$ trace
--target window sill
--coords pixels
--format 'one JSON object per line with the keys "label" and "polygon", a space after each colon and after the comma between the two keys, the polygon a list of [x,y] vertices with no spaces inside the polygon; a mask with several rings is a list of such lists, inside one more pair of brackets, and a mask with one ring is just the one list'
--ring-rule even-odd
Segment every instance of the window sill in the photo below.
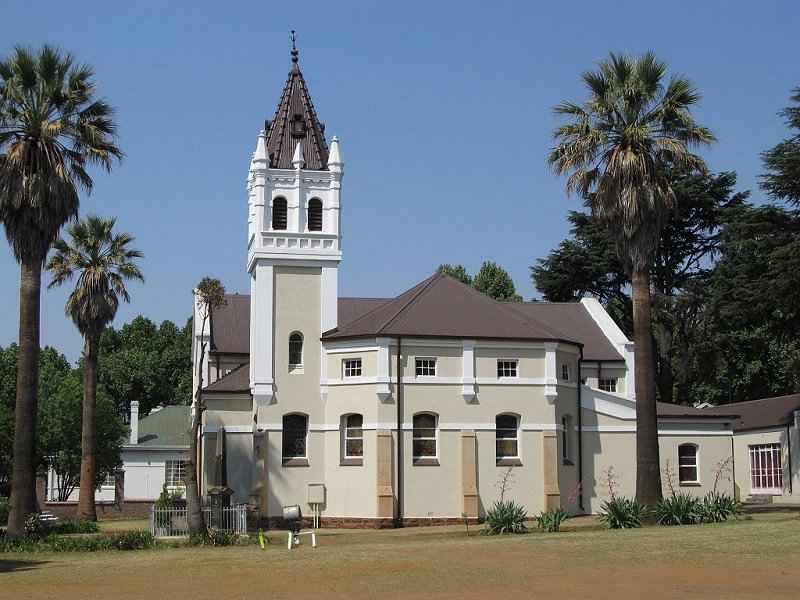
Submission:
{"label": "window sill", "polygon": [[496,466],[522,466],[522,461],[518,458],[503,458],[499,459],[496,459]]}
{"label": "window sill", "polygon": [[702,483],[698,481],[691,481],[689,482],[679,482],[679,486],[682,487],[701,487]]}
{"label": "window sill", "polygon": [[282,466],[287,467],[309,467],[309,462],[307,458],[287,458],[282,460]]}
{"label": "window sill", "polygon": [[440,466],[438,458],[413,458],[413,466]]}
{"label": "window sill", "polygon": [[340,466],[363,466],[363,458],[341,458],[340,461]]}
{"label": "window sill", "polygon": [[304,370],[303,366],[301,365],[290,365],[288,369],[289,373],[294,374],[303,374]]}

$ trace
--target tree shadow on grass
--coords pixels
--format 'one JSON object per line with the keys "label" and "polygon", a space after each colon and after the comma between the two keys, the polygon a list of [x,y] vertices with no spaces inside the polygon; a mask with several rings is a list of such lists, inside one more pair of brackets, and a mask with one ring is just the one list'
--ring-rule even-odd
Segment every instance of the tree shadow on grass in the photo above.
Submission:
{"label": "tree shadow on grass", "polygon": [[12,560],[0,558],[0,573],[8,573],[13,572],[34,570],[46,564],[49,561],[29,560]]}

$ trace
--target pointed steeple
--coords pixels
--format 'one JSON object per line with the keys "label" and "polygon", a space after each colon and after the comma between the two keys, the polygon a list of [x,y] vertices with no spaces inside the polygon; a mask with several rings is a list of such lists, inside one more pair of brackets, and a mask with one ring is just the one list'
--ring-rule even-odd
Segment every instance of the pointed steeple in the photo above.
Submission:
{"label": "pointed steeple", "polygon": [[319,122],[306,84],[299,66],[299,52],[296,47],[294,32],[292,32],[291,68],[278,105],[274,118],[266,123],[267,135],[266,143],[271,168],[291,169],[294,152],[298,141],[302,141],[306,170],[328,170],[328,149],[324,135],[324,125]]}
{"label": "pointed steeple", "polygon": [[340,150],[338,137],[334,136],[331,142],[330,151],[329,155],[328,162],[329,169],[333,171],[336,170],[341,171],[341,167],[344,166],[340,156]]}

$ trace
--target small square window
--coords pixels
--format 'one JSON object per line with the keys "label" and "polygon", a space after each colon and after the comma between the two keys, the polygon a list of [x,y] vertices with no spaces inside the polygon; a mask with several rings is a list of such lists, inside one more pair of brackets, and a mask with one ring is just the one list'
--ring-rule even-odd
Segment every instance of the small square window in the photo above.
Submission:
{"label": "small square window", "polygon": [[517,360],[497,360],[497,374],[498,378],[502,378],[517,377]]}
{"label": "small square window", "polygon": [[566,364],[562,364],[561,378],[565,381],[569,381],[570,379],[570,371],[569,364],[564,363]]}
{"label": "small square window", "polygon": [[432,377],[436,376],[436,358],[415,358],[415,375],[418,377]]}
{"label": "small square window", "polygon": [[360,377],[362,374],[362,361],[360,357],[355,359],[345,359],[343,362],[343,377],[347,378],[352,377]]}

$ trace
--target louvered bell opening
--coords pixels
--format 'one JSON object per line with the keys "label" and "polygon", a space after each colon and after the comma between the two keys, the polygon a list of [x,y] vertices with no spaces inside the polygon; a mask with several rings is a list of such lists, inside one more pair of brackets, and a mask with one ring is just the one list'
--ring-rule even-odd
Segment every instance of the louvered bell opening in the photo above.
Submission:
{"label": "louvered bell opening", "polygon": [[309,231],[322,231],[322,202],[318,199],[313,199],[309,202],[308,211],[308,227]]}
{"label": "louvered bell opening", "polygon": [[272,230],[287,230],[287,201],[283,198],[277,198],[273,201],[272,222]]}

